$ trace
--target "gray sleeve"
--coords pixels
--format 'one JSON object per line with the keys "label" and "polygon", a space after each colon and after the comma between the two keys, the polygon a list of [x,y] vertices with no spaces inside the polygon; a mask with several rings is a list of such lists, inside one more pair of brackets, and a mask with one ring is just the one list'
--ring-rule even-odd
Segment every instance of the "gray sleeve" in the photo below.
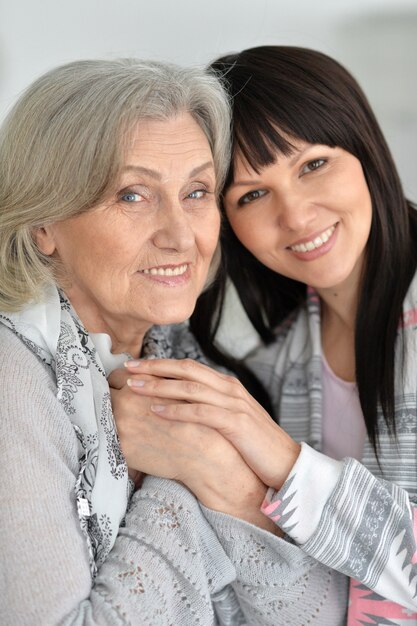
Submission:
{"label": "gray sleeve", "polygon": [[343,575],[319,563],[299,547],[287,539],[281,538],[240,519],[202,507],[204,514],[214,529],[226,553],[236,570],[236,579],[232,584],[248,624],[267,626],[287,625],[298,626],[308,624],[310,620],[318,626],[340,626],[345,625],[348,587],[348,579]]}
{"label": "gray sleeve", "polygon": [[76,441],[72,426],[55,397],[53,383],[46,369],[19,341],[9,338],[0,351],[1,391],[0,416],[0,463],[3,471],[0,486],[0,550],[2,561],[0,577],[0,624],[16,626],[52,625],[91,626],[143,626],[188,625],[212,626],[216,623],[211,596],[222,592],[235,576],[234,569],[201,511],[196,500],[186,489],[172,481],[145,482],[143,489],[133,496],[124,527],[120,531],[110,555],[100,569],[94,585],[91,581],[86,547],[76,512],[74,486],[78,470]]}

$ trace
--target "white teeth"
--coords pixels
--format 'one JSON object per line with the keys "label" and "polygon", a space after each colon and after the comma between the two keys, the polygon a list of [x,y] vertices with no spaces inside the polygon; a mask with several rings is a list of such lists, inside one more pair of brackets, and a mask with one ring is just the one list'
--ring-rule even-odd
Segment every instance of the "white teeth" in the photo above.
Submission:
{"label": "white teeth", "polygon": [[184,274],[187,270],[188,266],[189,265],[185,264],[174,268],[155,268],[145,269],[140,272],[146,274],[164,276],[178,276]]}
{"label": "white teeth", "polygon": [[314,240],[295,245],[291,246],[290,245],[290,249],[297,252],[305,252],[320,248],[323,244],[327,242],[335,230],[335,226],[332,226],[318,236],[314,238]]}

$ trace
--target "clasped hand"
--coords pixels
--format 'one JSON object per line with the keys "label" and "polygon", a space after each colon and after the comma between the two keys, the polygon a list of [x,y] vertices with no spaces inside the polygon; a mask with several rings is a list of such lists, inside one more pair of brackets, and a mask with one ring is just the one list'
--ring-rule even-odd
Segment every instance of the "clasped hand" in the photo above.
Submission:
{"label": "clasped hand", "polygon": [[114,413],[122,449],[129,467],[146,473],[178,480],[185,484],[201,502],[210,508],[231,514],[271,530],[269,520],[258,511],[268,486],[280,487],[298,456],[299,446],[279,427],[236,379],[191,360],[169,360],[129,361],[125,370],[116,370],[109,378]]}

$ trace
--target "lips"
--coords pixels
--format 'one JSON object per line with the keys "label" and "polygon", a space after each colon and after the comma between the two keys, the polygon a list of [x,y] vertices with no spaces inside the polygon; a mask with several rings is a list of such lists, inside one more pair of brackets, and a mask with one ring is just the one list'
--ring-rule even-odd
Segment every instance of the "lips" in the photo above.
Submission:
{"label": "lips", "polygon": [[295,252],[301,253],[305,252],[309,252],[313,250],[318,249],[326,243],[330,238],[334,232],[336,228],[337,224],[335,224],[310,240],[306,240],[302,242],[289,246],[289,249]]}

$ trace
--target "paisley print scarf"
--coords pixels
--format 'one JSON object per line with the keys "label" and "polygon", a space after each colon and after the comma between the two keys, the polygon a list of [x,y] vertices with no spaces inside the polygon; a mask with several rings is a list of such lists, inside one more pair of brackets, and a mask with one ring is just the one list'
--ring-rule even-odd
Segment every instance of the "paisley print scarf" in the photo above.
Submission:
{"label": "paisley print scarf", "polygon": [[87,542],[92,578],[112,548],[127,507],[129,492],[127,467],[119,445],[112,412],[110,394],[105,371],[92,341],[64,294],[55,287],[48,287],[42,302],[31,304],[18,312],[0,314],[0,321],[11,329],[52,371],[56,380],[57,396],[74,428],[78,443],[79,472],[75,487],[76,501],[80,525]]}
{"label": "paisley print scarf", "polygon": [[[107,377],[113,369],[120,367],[130,355],[124,354],[115,355],[111,353],[111,338],[105,334],[90,334],[85,329],[64,293],[52,285],[45,290],[41,302],[31,303],[16,313],[0,313],[0,322],[9,327],[42,362],[51,369],[56,380],[57,396],[74,428],[78,444],[79,472],[75,487],[75,494],[80,525],[87,543],[91,573],[93,578],[111,550],[126,511],[131,491],[128,478],[127,467],[119,445],[111,405],[111,400]],[[171,326],[153,326],[143,341],[142,354],[143,358],[190,358],[206,363],[198,344],[185,323]]]}

